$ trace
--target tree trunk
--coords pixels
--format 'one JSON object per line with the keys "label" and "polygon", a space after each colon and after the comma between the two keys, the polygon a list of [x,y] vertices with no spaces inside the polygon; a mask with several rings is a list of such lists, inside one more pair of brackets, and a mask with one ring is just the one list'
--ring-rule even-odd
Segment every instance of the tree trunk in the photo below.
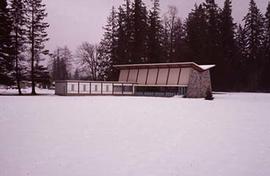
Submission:
{"label": "tree trunk", "polygon": [[21,81],[20,76],[19,66],[18,53],[18,34],[17,27],[15,32],[16,34],[16,41],[15,46],[16,44],[15,49],[15,54],[16,68],[15,67],[16,71],[16,79],[18,91],[19,95],[22,95],[20,81]]}
{"label": "tree trunk", "polygon": [[35,57],[34,40],[35,40],[34,33],[34,8],[32,8],[32,24],[31,39],[31,73],[32,89],[32,93],[30,94],[35,95],[36,95],[35,86],[35,74],[34,76],[35,70],[34,63]]}
{"label": "tree trunk", "polygon": [[22,95],[21,87],[20,82],[21,82],[19,70],[18,65],[18,57],[16,53],[16,79],[18,90],[19,95]]}

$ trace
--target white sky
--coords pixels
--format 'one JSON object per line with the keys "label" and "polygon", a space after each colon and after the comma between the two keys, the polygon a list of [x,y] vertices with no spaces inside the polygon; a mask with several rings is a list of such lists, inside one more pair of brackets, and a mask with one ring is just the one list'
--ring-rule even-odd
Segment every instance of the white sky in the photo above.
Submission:
{"label": "white sky", "polygon": [[[87,41],[94,44],[99,42],[103,34],[102,25],[103,27],[106,23],[107,18],[110,12],[111,7],[114,5],[117,7],[124,2],[121,0],[44,0],[44,2],[47,6],[47,11],[49,14],[47,20],[50,24],[49,34],[50,40],[47,45],[49,50],[54,50],[58,46],[62,46],[67,45],[73,52],[83,41]],[[179,16],[184,19],[194,6],[195,2],[199,3],[204,0],[160,0],[162,13],[166,12],[168,6],[173,5],[177,7],[179,12]],[[233,15],[236,21],[237,22],[241,22],[242,18],[246,14],[248,7],[249,0],[233,0]],[[264,14],[269,0],[256,0],[257,4]],[[216,0],[216,1],[222,8],[224,0]],[[145,0],[146,3],[149,4],[150,0]]]}

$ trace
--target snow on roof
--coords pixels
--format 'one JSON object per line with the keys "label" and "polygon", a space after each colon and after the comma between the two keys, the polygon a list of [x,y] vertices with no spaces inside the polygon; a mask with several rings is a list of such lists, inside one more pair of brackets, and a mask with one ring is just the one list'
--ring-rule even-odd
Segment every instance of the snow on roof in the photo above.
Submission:
{"label": "snow on roof", "polygon": [[118,65],[114,65],[115,68],[123,69],[124,68],[141,68],[158,67],[192,67],[200,71],[205,71],[210,69],[216,66],[214,65],[199,65],[193,62],[180,62],[176,63],[158,63],[142,64],[132,64]]}
{"label": "snow on roof", "polygon": [[200,67],[204,70],[208,70],[215,67],[215,65],[199,65],[199,67]]}

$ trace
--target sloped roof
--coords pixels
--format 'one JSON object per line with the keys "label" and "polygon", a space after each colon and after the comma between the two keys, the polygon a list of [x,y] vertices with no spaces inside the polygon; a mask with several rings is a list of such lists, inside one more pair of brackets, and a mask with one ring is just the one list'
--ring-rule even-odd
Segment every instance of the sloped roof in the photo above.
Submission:
{"label": "sloped roof", "polygon": [[191,67],[199,71],[205,71],[210,69],[216,66],[214,65],[199,65],[193,62],[180,62],[176,63],[160,63],[142,64],[132,64],[118,65],[114,65],[115,68],[122,69],[130,69],[147,68],[177,68],[179,67],[184,68]]}

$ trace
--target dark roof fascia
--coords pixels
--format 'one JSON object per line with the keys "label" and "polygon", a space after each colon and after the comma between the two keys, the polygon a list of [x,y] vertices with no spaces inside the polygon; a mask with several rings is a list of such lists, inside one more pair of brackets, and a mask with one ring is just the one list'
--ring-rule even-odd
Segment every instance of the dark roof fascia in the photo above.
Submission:
{"label": "dark roof fascia", "polygon": [[163,68],[193,68],[198,71],[201,72],[208,70],[210,69],[203,69],[198,65],[192,62],[188,62],[186,63],[165,63],[149,64],[138,64],[122,65],[115,65],[112,67],[119,69],[119,70],[124,69],[140,69]]}

